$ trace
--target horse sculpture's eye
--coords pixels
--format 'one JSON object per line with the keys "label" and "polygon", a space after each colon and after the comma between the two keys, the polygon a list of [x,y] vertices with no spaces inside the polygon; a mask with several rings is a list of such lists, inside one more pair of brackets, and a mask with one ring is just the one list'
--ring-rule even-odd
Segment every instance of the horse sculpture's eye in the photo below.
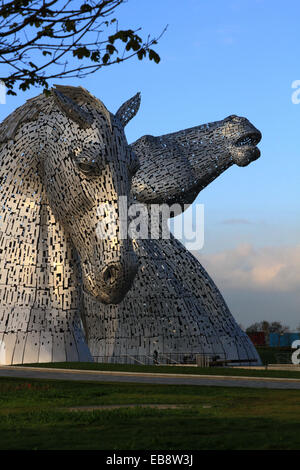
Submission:
{"label": "horse sculpture's eye", "polygon": [[70,150],[69,155],[71,159],[75,164],[82,175],[87,176],[99,176],[102,172],[104,165],[102,154],[98,147],[90,149],[83,148],[80,144],[74,144]]}
{"label": "horse sculpture's eye", "polygon": [[86,176],[98,176],[101,174],[102,170],[102,166],[100,163],[99,158],[94,158],[88,155],[80,153],[78,153],[72,152],[72,157],[75,163],[81,174],[85,175]]}
{"label": "horse sculpture's eye", "polygon": [[99,174],[99,169],[98,165],[88,162],[80,161],[82,162],[78,162],[77,165],[80,170],[83,174],[88,175],[90,176]]}

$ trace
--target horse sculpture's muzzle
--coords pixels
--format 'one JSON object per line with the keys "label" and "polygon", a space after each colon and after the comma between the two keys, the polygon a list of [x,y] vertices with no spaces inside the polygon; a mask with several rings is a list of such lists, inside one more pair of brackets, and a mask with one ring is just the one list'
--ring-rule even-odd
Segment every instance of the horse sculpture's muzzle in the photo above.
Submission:
{"label": "horse sculpture's muzzle", "polygon": [[138,264],[136,255],[133,250],[126,253],[121,259],[113,261],[103,267],[103,268],[96,276],[96,280],[98,295],[95,295],[97,299],[106,304],[117,304],[121,302],[131,287],[138,268]]}
{"label": "horse sculpture's muzzle", "polygon": [[260,157],[260,151],[257,147],[257,145],[260,141],[262,137],[261,132],[252,125],[246,118],[240,117],[234,115],[229,117],[224,120],[224,122],[235,125],[238,132],[238,138],[233,140],[233,144],[230,146],[232,158],[234,162],[239,166],[246,166],[253,161]]}

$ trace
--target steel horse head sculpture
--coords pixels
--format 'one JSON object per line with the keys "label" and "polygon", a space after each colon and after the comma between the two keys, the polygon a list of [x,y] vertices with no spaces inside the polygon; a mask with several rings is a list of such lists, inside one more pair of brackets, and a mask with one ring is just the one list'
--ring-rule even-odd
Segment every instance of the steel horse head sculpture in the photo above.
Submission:
{"label": "steel horse head sculpture", "polygon": [[[116,305],[104,305],[90,297],[85,299],[86,333],[90,350],[97,361],[135,362],[148,361],[176,363],[196,355],[230,361],[236,364],[260,364],[260,359],[252,343],[235,321],[228,308],[224,299],[213,281],[197,259],[177,240],[170,234],[170,239],[136,239],[134,243],[139,262],[139,269],[130,290],[122,302]],[[132,147],[140,162],[140,167],[132,181],[132,197],[145,205],[154,204],[177,205],[182,211],[185,206],[192,203],[200,191],[233,165],[246,166],[261,155],[257,146],[262,134],[245,118],[232,115],[223,120],[206,124],[159,137],[147,135],[133,143]],[[152,221],[149,216],[149,233]]]}
{"label": "steel horse head sculpture", "polygon": [[[128,147],[123,128],[137,112],[140,104],[139,93],[123,104],[115,115],[111,114],[101,102],[81,87],[56,86],[48,96],[40,95],[28,101],[4,120],[0,127],[1,194],[0,241],[0,364],[72,361],[117,361],[130,362],[136,356],[160,361],[179,362],[188,354],[205,354],[245,364],[260,360],[249,338],[237,325],[217,287],[196,258],[170,234],[169,239],[134,239],[121,237],[120,197],[124,196],[128,205],[135,201],[145,204],[178,204],[183,211],[184,205],[192,203],[199,192],[233,164],[245,166],[259,157],[260,153],[256,146],[261,138],[260,132],[245,118],[230,116],[223,120],[157,137],[146,135]],[[114,214],[113,223],[104,223],[106,211]],[[97,236],[99,223],[107,236]]]}
{"label": "steel horse head sculpture", "polygon": [[[137,259],[130,239],[120,240],[116,237],[99,238],[95,232],[101,216],[97,208],[103,204],[113,207],[118,218],[118,196],[129,196],[132,178],[138,167],[138,160],[126,140],[123,128],[136,113],[139,107],[140,99],[138,95],[122,105],[116,115],[111,114],[101,102],[81,87],[56,86],[47,97],[42,94],[28,101],[4,120],[0,127],[1,193],[0,244],[1,248],[0,317],[0,362],[6,364],[54,361],[81,361],[92,360],[82,329],[82,290],[107,305],[120,302],[130,288],[137,269]],[[118,219],[114,225],[119,228]]]}

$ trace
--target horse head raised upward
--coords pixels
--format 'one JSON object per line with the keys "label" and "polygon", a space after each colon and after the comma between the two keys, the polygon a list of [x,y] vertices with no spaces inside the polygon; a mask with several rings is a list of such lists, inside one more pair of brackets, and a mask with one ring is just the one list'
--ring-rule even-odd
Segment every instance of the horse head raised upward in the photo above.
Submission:
{"label": "horse head raised upward", "polygon": [[[40,362],[47,360],[88,360],[89,354],[85,345],[80,325],[82,284],[85,291],[103,303],[118,303],[123,299],[131,285],[137,269],[137,262],[130,238],[122,240],[117,235],[120,228],[118,218],[119,210],[118,201],[120,196],[129,196],[132,178],[138,167],[138,161],[128,144],[124,132],[124,126],[137,112],[140,100],[138,94],[122,105],[116,115],[111,114],[101,102],[81,87],[56,86],[47,97],[42,94],[30,100],[5,119],[0,127],[1,190],[2,206],[1,224],[0,335],[0,359],[1,363]],[[97,225],[102,222],[103,214],[98,209],[102,206],[113,208],[117,218],[114,223],[115,236],[97,237]]]}
{"label": "horse head raised upward", "polygon": [[[217,287],[196,258],[176,239],[169,232],[169,237],[148,237],[135,240],[140,267],[129,292],[122,302],[116,305],[104,305],[89,297],[86,303],[86,330],[90,351],[100,361],[134,360],[143,356],[148,360],[159,353],[160,361],[180,362],[188,354],[203,354],[207,357],[221,357],[242,364],[261,363],[256,351],[248,337],[237,324]],[[145,135],[131,145],[140,161],[140,167],[132,181],[132,193],[135,200],[146,205],[156,204],[173,207],[176,211],[182,211],[195,200],[201,190],[234,164],[243,167],[260,157],[260,151],[257,147],[262,135],[246,117],[231,115],[222,120],[159,136]],[[151,209],[145,215],[150,236],[154,224]],[[166,218],[175,213],[166,211]]]}
{"label": "horse head raised upward", "polygon": [[260,157],[260,151],[256,146],[262,138],[261,134],[247,118],[232,115],[220,121],[216,121],[156,137],[148,135],[142,137],[132,144],[132,148],[140,160],[140,168],[133,180],[132,191],[135,198],[142,203],[191,204],[198,195],[200,191],[226,170],[233,165],[245,166]]}

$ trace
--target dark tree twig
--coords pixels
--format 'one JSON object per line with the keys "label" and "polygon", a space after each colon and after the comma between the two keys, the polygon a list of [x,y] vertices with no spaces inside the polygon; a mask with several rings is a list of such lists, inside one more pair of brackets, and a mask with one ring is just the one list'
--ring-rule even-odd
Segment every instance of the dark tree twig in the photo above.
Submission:
{"label": "dark tree twig", "polygon": [[[9,94],[16,94],[15,90],[16,84],[22,90],[26,90],[35,85],[43,86],[45,91],[50,87],[48,81],[54,78],[73,77],[81,78],[102,68],[114,64],[126,61],[135,56],[141,60],[147,57],[158,64],[160,57],[152,48],[160,38],[166,29],[156,38],[147,37],[145,41],[138,35],[140,28],[135,30],[129,29],[119,30],[117,19],[112,17],[118,7],[128,0],[83,1],[80,6],[77,0],[14,0],[9,2],[0,1],[0,63],[6,71],[0,78],[6,86]],[[70,63],[70,58],[83,61],[79,64]]]}

